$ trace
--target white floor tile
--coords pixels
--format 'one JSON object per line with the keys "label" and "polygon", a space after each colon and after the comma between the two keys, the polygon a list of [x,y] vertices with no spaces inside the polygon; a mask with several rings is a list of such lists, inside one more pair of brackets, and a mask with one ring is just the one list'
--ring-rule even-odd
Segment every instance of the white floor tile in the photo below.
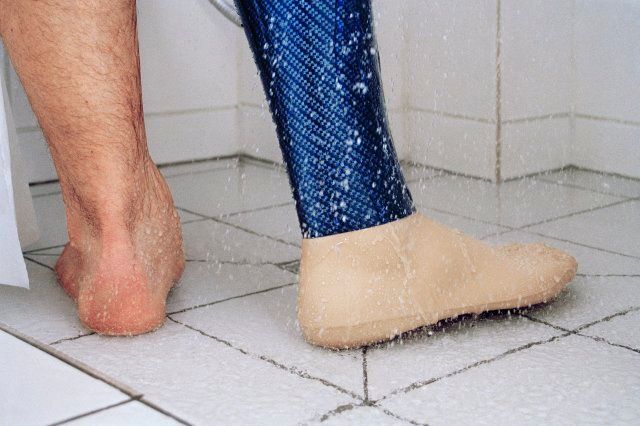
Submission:
{"label": "white floor tile", "polygon": [[129,397],[117,389],[88,375],[64,362],[0,330],[0,376],[2,384],[0,388],[0,425],[38,425],[52,423],[129,399]]}
{"label": "white floor tile", "polygon": [[404,388],[414,383],[437,378],[456,371],[476,362],[491,358],[507,351],[529,343],[548,339],[561,333],[552,328],[518,316],[490,318],[474,321],[469,319],[456,322],[434,330],[431,335],[425,332],[400,342],[393,342],[368,350],[367,357],[369,394],[371,399],[379,399],[393,391]]}
{"label": "white floor tile", "polygon": [[612,203],[621,198],[613,196],[554,184],[533,179],[526,179],[506,182],[498,185],[486,181],[458,176],[446,176],[409,184],[416,205],[435,208],[464,216],[486,221],[501,225],[517,227]]}
{"label": "white floor tile", "polygon": [[623,345],[633,348],[640,351],[640,327],[637,326],[640,324],[640,311],[634,311],[596,324],[580,331],[583,334],[596,337],[601,337],[612,343]]}
{"label": "white floor tile", "polygon": [[272,265],[247,265],[201,262],[187,262],[182,278],[172,290],[167,301],[167,312],[173,312],[254,292],[297,282],[297,275]]}
{"label": "white floor tile", "polygon": [[555,300],[547,304],[532,308],[527,315],[564,328],[573,329],[630,308],[640,306],[640,278],[636,277],[577,277]]}
{"label": "white floor tile", "polygon": [[408,423],[400,420],[384,413],[382,409],[376,407],[364,406],[356,406],[356,407],[345,410],[324,419],[319,419],[309,422],[309,424],[338,425],[407,425]]}
{"label": "white floor tile", "polygon": [[360,350],[334,352],[307,344],[303,338],[296,319],[296,286],[254,295],[179,314],[172,317],[179,321],[229,342],[235,346],[256,354],[263,355],[287,366],[327,380],[355,394],[363,396],[362,356]]}
{"label": "white floor tile", "polygon": [[174,197],[175,204],[193,212],[213,217],[291,202],[292,198],[287,176],[283,172],[250,165],[242,165],[233,169],[222,169],[199,173],[181,175],[169,178],[168,182]]}
{"label": "white floor tile", "polygon": [[302,238],[295,207],[293,204],[289,205],[235,215],[225,218],[226,222],[232,223],[241,227],[263,235],[267,235],[299,246]]}
{"label": "white floor tile", "polygon": [[383,406],[402,416],[431,424],[585,424],[632,424],[640,421],[640,358],[636,353],[578,336],[571,336],[543,345],[535,346],[457,375],[443,379],[405,394],[399,394],[383,402]]}
{"label": "white floor tile", "polygon": [[122,426],[128,426],[149,425],[160,426],[179,425],[182,424],[165,415],[137,401],[132,401],[125,404],[115,407],[66,423],[68,425],[80,426],[84,425],[89,426],[111,426],[115,425]]}
{"label": "white floor tile", "polygon": [[265,361],[243,354],[239,351],[202,334],[169,321],[165,326],[155,332],[132,338],[113,338],[90,336],[56,345],[58,349],[143,393],[145,399],[190,422],[198,424],[232,423],[249,424],[268,422],[279,423],[294,423],[323,413],[343,404],[353,402],[352,398],[315,380],[305,379]]}
{"label": "white floor tile", "polygon": [[630,201],[613,206],[561,219],[547,223],[531,227],[530,230],[542,234],[577,242],[591,246],[610,250],[619,253],[640,257],[640,201]]}
{"label": "white floor tile", "polygon": [[631,197],[636,197],[640,196],[640,180],[627,178],[613,175],[577,169],[570,169],[547,174],[540,175],[538,178],[542,180],[563,184],[575,186],[615,195]]}
{"label": "white floor tile", "polygon": [[461,216],[442,212],[423,207],[418,209],[420,212],[428,218],[452,228],[458,229],[460,231],[477,239],[481,239],[489,235],[508,230],[508,228],[501,226],[466,218]]}
{"label": "white floor tile", "polygon": [[77,318],[75,305],[58,284],[54,272],[49,269],[27,260],[27,269],[29,274],[30,284],[30,290],[14,287],[0,286],[0,321],[25,334],[43,343],[49,343],[64,338],[68,338],[89,332],[81,324]]}
{"label": "white floor tile", "polygon": [[533,234],[523,231],[512,231],[499,235],[490,237],[485,240],[488,243],[494,245],[516,243],[529,243],[542,242],[550,246],[563,250],[576,258],[578,263],[578,273],[592,275],[619,274],[623,275],[634,274],[640,274],[640,259],[615,254],[539,235]]}
{"label": "white floor tile", "polygon": [[29,254],[24,256],[26,258],[45,265],[50,268],[54,268],[57,261],[59,257],[59,254],[41,254],[33,255]]}
{"label": "white floor tile", "polygon": [[187,258],[197,260],[220,261],[247,263],[278,263],[299,259],[300,249],[292,245],[285,244],[266,237],[258,236],[212,220],[184,224],[183,229],[183,237]]}

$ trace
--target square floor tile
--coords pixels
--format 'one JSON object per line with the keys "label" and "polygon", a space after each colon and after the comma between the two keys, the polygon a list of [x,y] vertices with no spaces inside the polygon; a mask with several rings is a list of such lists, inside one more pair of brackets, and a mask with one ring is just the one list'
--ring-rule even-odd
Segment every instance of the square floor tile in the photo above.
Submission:
{"label": "square floor tile", "polygon": [[619,253],[640,257],[640,201],[631,201],[584,213],[531,227],[527,229],[542,234],[613,251]]}
{"label": "square floor tile", "polygon": [[547,304],[535,307],[528,311],[527,315],[567,329],[573,329],[611,315],[640,305],[640,277],[577,277],[555,300]]}
{"label": "square floor tile", "polygon": [[467,217],[507,226],[518,227],[612,203],[622,198],[614,196],[601,194],[585,190],[573,188],[533,179],[522,179],[506,182],[498,185],[487,181],[459,176],[444,176],[409,184],[416,205],[442,210]]}
{"label": "square floor tile", "polygon": [[476,321],[465,319],[435,329],[429,333],[424,332],[399,342],[393,342],[370,349],[367,353],[367,364],[369,391],[370,398],[376,400],[396,390],[402,389],[414,383],[438,378],[477,362],[494,357],[507,351],[535,341],[546,340],[561,333],[552,328],[517,316],[501,316]]}
{"label": "square floor tile", "polygon": [[211,220],[187,223],[183,227],[183,237],[187,259],[218,262],[255,263],[277,263],[286,262],[299,259],[300,249],[295,246],[277,241],[263,236],[259,236],[237,228]]}
{"label": "square floor tile", "polygon": [[53,269],[60,255],[59,252],[55,254],[28,254],[24,256],[26,260],[27,259],[45,266],[51,269]]}
{"label": "square floor tile", "polygon": [[485,241],[490,244],[495,245],[515,243],[529,243],[542,242],[549,246],[560,249],[575,257],[578,263],[578,273],[582,274],[593,275],[619,274],[623,275],[636,274],[640,274],[640,259],[630,257],[611,253],[592,248],[522,231],[512,231],[487,238]]}
{"label": "square floor tile", "polygon": [[545,344],[532,347],[406,393],[395,395],[388,400],[383,401],[382,405],[401,416],[435,425],[445,424],[633,424],[640,421],[640,357],[634,352],[577,336],[570,336]]}
{"label": "square floor tile", "polygon": [[7,333],[0,331],[0,375],[2,382],[0,389],[0,425],[35,425],[48,424],[64,420],[86,412],[102,408],[129,399],[129,397],[117,389],[78,370],[66,363]]}
{"label": "square floor tile", "polygon": [[196,213],[214,217],[219,217],[229,214],[292,202],[291,192],[286,174],[278,170],[259,167],[251,165],[241,165],[232,169],[222,169],[170,177],[168,181],[176,205]]}
{"label": "square floor tile", "polygon": [[288,287],[225,302],[172,316],[177,320],[226,341],[249,352],[272,359],[291,368],[325,379],[355,394],[363,396],[362,354],[361,350],[333,352],[310,345],[304,341],[296,319],[296,297],[297,287]]}
{"label": "square floor tile", "polygon": [[295,423],[328,411],[339,405],[353,402],[352,398],[316,380],[305,379],[287,370],[243,353],[196,331],[168,321],[165,326],[155,332],[131,338],[111,338],[92,335],[57,345],[58,349],[98,370],[143,393],[146,400],[189,422],[200,424],[228,423],[245,424],[263,423],[266,419],[274,423]]}
{"label": "square floor tile", "polygon": [[268,236],[300,246],[302,237],[295,207],[293,204],[229,216],[224,219],[225,221],[260,234]]}
{"label": "square floor tile", "polygon": [[580,331],[580,333],[591,336],[604,338],[609,342],[630,347],[640,351],[640,317],[640,311],[635,310],[624,315],[617,316],[608,320],[601,322]]}
{"label": "square floor tile", "polygon": [[547,174],[539,175],[539,179],[565,185],[576,186],[601,192],[615,195],[631,197],[636,197],[640,196],[640,180],[628,178],[585,170],[573,169],[569,169]]}
{"label": "square floor tile", "polygon": [[489,223],[467,218],[457,215],[431,209],[422,207],[424,208],[419,208],[419,211],[428,218],[447,226],[458,230],[477,239],[481,239],[493,234],[509,230],[509,228]]}
{"label": "square floor tile", "polygon": [[30,289],[5,286],[0,286],[0,321],[21,332],[43,343],[50,343],[60,339],[74,337],[88,332],[81,324],[77,318],[75,303],[69,298],[56,281],[55,273],[49,269],[27,260],[27,269],[30,281]]}
{"label": "square floor tile", "polygon": [[289,284],[294,284],[298,281],[296,275],[272,265],[250,265],[198,262],[187,262],[182,278],[172,290],[167,301],[167,311],[172,312],[211,303],[254,292]]}
{"label": "square floor tile", "polygon": [[110,426],[114,425],[123,426],[149,425],[160,426],[179,425],[182,424],[140,402],[136,401],[132,401],[122,405],[120,405],[64,424],[69,425],[79,426],[83,425],[90,426]]}

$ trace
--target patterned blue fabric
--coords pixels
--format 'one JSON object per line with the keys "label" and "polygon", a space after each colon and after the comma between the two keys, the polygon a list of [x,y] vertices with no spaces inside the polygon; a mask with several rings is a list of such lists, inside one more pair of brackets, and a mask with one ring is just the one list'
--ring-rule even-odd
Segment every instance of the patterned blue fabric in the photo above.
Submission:
{"label": "patterned blue fabric", "polygon": [[256,61],[277,130],[280,145],[291,183],[301,228],[304,238],[313,238],[362,229],[390,222],[410,215],[413,211],[413,203],[399,166],[388,127],[380,78],[379,57],[374,35],[370,0],[235,0]]}

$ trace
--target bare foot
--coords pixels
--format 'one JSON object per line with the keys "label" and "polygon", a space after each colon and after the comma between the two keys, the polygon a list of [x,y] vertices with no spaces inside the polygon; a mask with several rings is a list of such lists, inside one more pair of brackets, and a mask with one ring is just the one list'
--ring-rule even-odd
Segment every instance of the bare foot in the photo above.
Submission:
{"label": "bare foot", "polygon": [[88,328],[102,334],[113,335],[135,335],[153,330],[161,326],[165,317],[165,303],[168,292],[181,275],[184,268],[184,256],[179,219],[166,183],[153,164],[144,166],[140,177],[131,179],[119,185],[112,182],[104,188],[104,192],[117,194],[104,196],[90,205],[70,196],[65,196],[70,241],[57,262],[55,269],[62,287],[77,302],[79,319]]}
{"label": "bare foot", "polygon": [[392,338],[404,332],[463,314],[527,306],[548,301],[559,293],[574,277],[577,267],[575,259],[562,251],[539,244],[493,247],[431,221],[417,213],[404,219],[368,229],[325,237],[303,240],[298,307],[299,320],[306,339],[313,344],[334,348],[356,347]]}

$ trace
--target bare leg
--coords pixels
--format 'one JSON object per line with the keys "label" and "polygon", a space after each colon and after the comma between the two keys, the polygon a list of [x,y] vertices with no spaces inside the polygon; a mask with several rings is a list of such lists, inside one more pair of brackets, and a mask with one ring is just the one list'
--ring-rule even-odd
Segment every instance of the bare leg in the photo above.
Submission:
{"label": "bare leg", "polygon": [[183,270],[184,260],[179,222],[168,188],[148,154],[142,111],[135,0],[22,1],[0,0],[0,32],[45,135],[59,176],[67,215],[69,242],[56,266],[60,282],[69,295],[77,301],[80,320],[89,328],[104,334],[137,334],[157,328],[163,323],[166,295]]}

